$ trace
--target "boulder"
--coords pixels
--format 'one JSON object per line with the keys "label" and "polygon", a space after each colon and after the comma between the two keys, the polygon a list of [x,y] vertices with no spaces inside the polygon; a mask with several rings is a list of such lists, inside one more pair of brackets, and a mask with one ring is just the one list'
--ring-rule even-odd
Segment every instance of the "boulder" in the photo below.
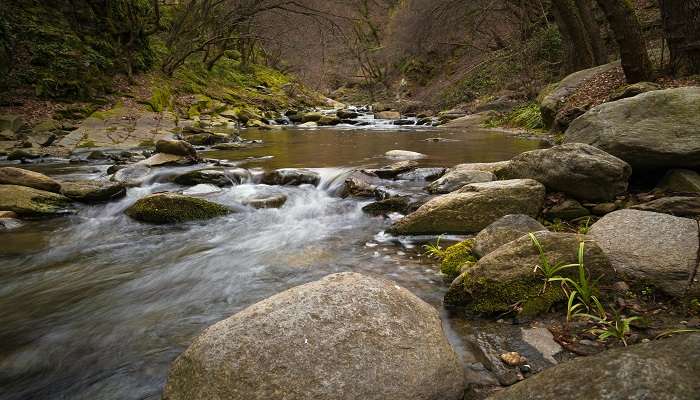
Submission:
{"label": "boulder", "polygon": [[653,286],[672,296],[684,296],[690,290],[694,293],[700,293],[700,284],[690,285],[698,263],[698,221],[654,212],[627,209],[616,211],[605,216],[591,226],[589,236],[597,242],[610,259],[612,265],[624,278]]}
{"label": "boulder", "polygon": [[658,186],[660,189],[671,192],[682,193],[700,193],[700,174],[695,171],[683,169],[673,169],[668,171]]}
{"label": "boulder", "polygon": [[545,187],[534,180],[526,179],[469,184],[456,192],[436,197],[426,203],[413,213],[396,222],[390,230],[394,233],[400,235],[458,233],[476,233],[503,216],[510,214],[523,214],[536,217],[544,204]]}
{"label": "boulder", "polygon": [[385,166],[376,169],[372,169],[362,170],[362,172],[368,175],[376,176],[383,179],[394,179],[400,174],[412,171],[416,169],[418,165],[418,163],[414,161],[407,160],[398,162]]}
{"label": "boulder", "polygon": [[376,119],[389,120],[397,120],[401,118],[401,114],[399,112],[395,111],[383,111],[379,112],[375,112],[374,115],[375,120]]}
{"label": "boulder", "polygon": [[492,172],[468,169],[453,168],[444,175],[430,184],[426,189],[429,193],[438,194],[444,194],[453,192],[468,184],[488,182],[497,180],[497,178]]}
{"label": "boulder", "polygon": [[700,197],[682,196],[675,196],[671,197],[664,197],[648,202],[636,205],[630,208],[638,210],[669,214],[681,217],[697,218],[700,214]]}
{"label": "boulder", "polygon": [[342,197],[352,196],[361,197],[375,197],[375,192],[381,181],[376,175],[371,175],[367,172],[359,171],[355,171],[345,179],[343,188],[341,192]]}
{"label": "boulder", "polygon": [[418,203],[422,205],[420,199],[417,201],[409,196],[396,196],[377,201],[364,206],[362,209],[365,213],[375,216],[386,215],[396,212],[402,214],[408,214],[418,208]]}
{"label": "boulder", "polygon": [[86,203],[104,202],[124,197],[126,194],[126,185],[122,183],[117,182],[90,180],[85,180],[81,181],[75,181],[63,182],[61,185],[61,194],[75,201]]}
{"label": "boulder", "polygon": [[437,167],[435,168],[416,168],[415,170],[401,173],[396,176],[396,179],[402,180],[415,181],[426,181],[430,182],[434,181],[439,178],[445,174],[447,170],[441,167]]}
{"label": "boulder", "polygon": [[304,184],[318,185],[320,181],[320,176],[318,173],[305,169],[290,169],[282,169],[266,172],[262,178],[262,183],[269,185],[294,185],[296,186]]}
{"label": "boulder", "polygon": [[416,152],[403,150],[391,150],[384,153],[387,158],[402,160],[412,160],[425,158],[428,157],[424,154]]}
{"label": "boulder", "polygon": [[[514,304],[520,304],[520,311],[523,315],[532,316],[546,311],[554,304],[566,299],[559,285],[545,285],[542,273],[533,269],[540,264],[540,254],[528,235],[524,235],[517,239],[509,242],[484,256],[474,265],[463,272],[464,305],[474,312],[486,314],[502,313],[512,310]],[[568,264],[577,262],[577,252],[583,236],[574,234],[542,231],[534,233],[545,251],[545,255],[552,264],[561,263]],[[584,256],[585,265],[594,278],[613,272],[605,254],[594,242],[586,241]],[[562,276],[575,276],[578,269],[572,268],[561,272]]]}
{"label": "boulder", "polygon": [[340,118],[333,116],[324,116],[319,120],[317,122],[319,126],[334,126],[340,124],[341,122]]}
{"label": "boulder", "polygon": [[163,396],[163,400],[261,400],[278,399],[357,400],[361,399],[392,400],[455,400],[463,398],[464,378],[459,359],[444,335],[439,314],[435,309],[393,282],[371,278],[355,273],[342,273],[328,276],[318,281],[295,287],[255,304],[206,329],[171,366]]}
{"label": "boulder", "polygon": [[311,112],[303,115],[301,119],[301,122],[305,123],[310,122],[316,122],[320,121],[323,117],[323,114],[322,114],[318,112]]}
{"label": "boulder", "polygon": [[353,119],[358,118],[360,114],[354,111],[348,110],[338,110],[336,113],[337,117],[341,119]]}
{"label": "boulder", "polygon": [[163,153],[181,156],[186,157],[197,158],[197,153],[193,146],[186,141],[180,140],[158,140],[156,143],[156,153]]}
{"label": "boulder", "polygon": [[685,87],[648,92],[634,97],[600,105],[592,109],[572,123],[566,132],[565,143],[577,142],[591,144],[629,163],[636,170],[667,168],[700,168],[700,87]]}
{"label": "boulder", "polygon": [[552,219],[571,220],[590,215],[589,210],[581,205],[579,202],[573,199],[564,199],[564,200],[550,207],[545,213],[546,217]]}
{"label": "boulder", "polygon": [[125,211],[128,216],[139,221],[157,224],[162,224],[183,222],[197,220],[210,219],[228,214],[232,211],[225,206],[198,198],[172,193],[157,193],[142,198],[137,201]]}
{"label": "boulder", "polygon": [[7,156],[7,161],[22,161],[28,159],[37,159],[41,157],[41,155],[34,152],[22,149],[13,149]]}
{"label": "boulder", "polygon": [[503,217],[494,222],[482,230],[475,238],[475,245],[473,249],[474,254],[481,258],[505,244],[517,239],[531,232],[545,231],[546,229],[543,225],[533,218],[527,215],[519,214],[511,214]]}
{"label": "boulder", "polygon": [[593,356],[577,358],[544,371],[491,396],[488,400],[554,400],[565,399],[569,400],[614,399],[695,400],[700,392],[700,380],[696,379],[700,371],[700,334],[676,335],[670,339],[657,340],[628,347],[613,349]]}
{"label": "boulder", "polygon": [[191,171],[176,177],[174,181],[175,183],[186,186],[192,186],[200,184],[212,184],[221,187],[231,186],[240,182],[235,175],[229,176],[224,170],[208,169],[199,170]]}
{"label": "boulder", "polygon": [[627,190],[628,184],[632,171],[627,163],[593,146],[577,143],[570,143],[546,149],[535,150],[523,153],[513,158],[507,168],[502,172],[501,176],[508,179],[525,178],[535,179],[543,184],[550,190],[563,192],[578,199],[594,201],[605,201],[614,199],[616,195],[623,193]]}
{"label": "boulder", "polygon": [[576,93],[581,86],[588,80],[596,76],[613,70],[620,67],[620,62],[614,62],[589,69],[578,71],[566,77],[555,85],[546,89],[546,93],[541,95],[542,99],[540,107],[545,126],[549,128],[553,125],[555,118],[557,114],[572,95]]}
{"label": "boulder", "polygon": [[121,182],[128,186],[140,186],[148,177],[151,170],[149,166],[145,164],[136,163],[117,170],[112,176],[110,180],[116,182]]}
{"label": "boulder", "polygon": [[46,191],[58,193],[61,189],[61,184],[53,179],[43,174],[25,169],[12,167],[2,167],[0,170],[0,184],[5,185],[13,185],[24,186]]}
{"label": "boulder", "polygon": [[247,199],[242,202],[243,204],[257,209],[278,208],[282,207],[287,201],[287,197],[283,194],[276,195],[265,197],[259,197]]}
{"label": "boulder", "polygon": [[0,185],[0,210],[11,211],[24,218],[32,218],[49,217],[67,213],[71,204],[70,199],[62,195],[25,186],[9,185]]}
{"label": "boulder", "polygon": [[166,153],[156,153],[150,157],[137,163],[143,165],[150,167],[166,166],[173,165],[182,165],[191,164],[191,159],[184,156],[177,155]]}

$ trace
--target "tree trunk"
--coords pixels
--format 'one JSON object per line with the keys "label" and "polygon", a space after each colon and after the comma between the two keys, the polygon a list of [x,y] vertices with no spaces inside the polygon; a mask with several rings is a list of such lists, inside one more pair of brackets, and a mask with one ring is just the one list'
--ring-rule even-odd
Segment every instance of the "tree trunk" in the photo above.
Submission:
{"label": "tree trunk", "polygon": [[672,72],[677,75],[690,75],[700,73],[700,0],[659,0],[666,40],[670,51]]}
{"label": "tree trunk", "polygon": [[593,12],[593,5],[592,0],[575,0],[580,16],[587,33],[590,43],[595,65],[599,65],[607,63],[608,59],[607,49],[601,35],[600,25],[598,23]]}
{"label": "tree trunk", "polygon": [[577,7],[573,0],[552,0],[553,9],[556,20],[562,34],[569,42],[568,47],[568,62],[572,70],[578,70],[593,67],[595,58],[588,34],[580,15]]}
{"label": "tree trunk", "polygon": [[629,0],[596,0],[599,6],[603,11],[614,35],[620,51],[622,66],[628,83],[633,83],[650,80],[652,75],[652,67],[647,53],[645,41],[642,34],[641,27],[635,13],[635,11]]}

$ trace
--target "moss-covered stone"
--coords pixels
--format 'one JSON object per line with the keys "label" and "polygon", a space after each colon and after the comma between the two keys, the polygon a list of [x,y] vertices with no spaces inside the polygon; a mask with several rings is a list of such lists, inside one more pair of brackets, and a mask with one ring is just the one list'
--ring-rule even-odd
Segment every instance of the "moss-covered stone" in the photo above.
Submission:
{"label": "moss-covered stone", "polygon": [[22,217],[34,218],[55,216],[68,212],[71,204],[70,200],[64,196],[54,193],[23,186],[11,185],[0,185],[0,210],[12,211]]}
{"label": "moss-covered stone", "polygon": [[533,316],[546,312],[555,303],[565,300],[565,296],[560,286],[550,284],[545,288],[543,280],[534,273],[530,276],[508,281],[496,281],[485,278],[470,278],[469,273],[465,272],[463,286],[465,291],[472,299],[468,309],[481,314],[493,314],[506,312],[514,310],[519,310],[520,315]]}
{"label": "moss-covered stone", "polygon": [[452,281],[459,275],[463,265],[468,262],[476,262],[476,258],[472,252],[474,245],[474,240],[470,239],[451,246],[446,249],[443,256],[441,266],[441,273],[444,273],[446,281]]}
{"label": "moss-covered stone", "polygon": [[197,198],[171,193],[158,193],[140,199],[125,211],[128,216],[139,221],[157,224],[162,224],[182,222],[214,218],[220,216],[226,215],[232,212],[230,209],[222,205]]}

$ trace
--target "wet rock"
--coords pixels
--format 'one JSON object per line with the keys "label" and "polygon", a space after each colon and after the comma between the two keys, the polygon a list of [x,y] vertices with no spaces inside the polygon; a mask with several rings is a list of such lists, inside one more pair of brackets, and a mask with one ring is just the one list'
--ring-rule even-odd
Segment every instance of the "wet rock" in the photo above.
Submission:
{"label": "wet rock", "polygon": [[325,400],[366,399],[401,400],[456,400],[461,398],[464,387],[463,372],[459,360],[443,333],[439,316],[435,309],[393,282],[375,279],[353,273],[343,273],[328,276],[318,281],[295,287],[260,302],[206,329],[172,365],[164,391],[164,400],[235,399],[247,400],[281,398],[292,400],[314,399]]}
{"label": "wet rock", "polygon": [[220,135],[207,132],[205,133],[201,133],[190,135],[184,137],[184,141],[194,146],[209,146],[213,145],[222,144],[228,142],[230,138],[224,135]]}
{"label": "wet rock", "polygon": [[463,187],[468,184],[488,182],[496,180],[497,178],[493,173],[486,171],[473,170],[469,169],[453,168],[444,175],[430,184],[426,189],[429,193],[438,194],[445,194],[453,192]]}
{"label": "wet rock", "polygon": [[523,153],[512,159],[509,165],[503,172],[501,177],[510,179],[521,178],[535,179],[543,184],[550,190],[563,192],[577,199],[596,201],[606,201],[614,199],[616,195],[623,193],[627,190],[628,184],[632,171],[629,165],[623,161],[593,146],[577,143],[571,143],[550,148],[531,151]]}
{"label": "wet rock", "polygon": [[209,219],[225,215],[231,213],[230,209],[222,205],[197,198],[173,193],[159,193],[150,195],[140,199],[125,211],[128,216],[138,221],[159,224],[175,223],[188,221]]}
{"label": "wet rock", "polygon": [[472,342],[472,346],[476,352],[477,357],[496,377],[499,383],[503,386],[509,386],[514,384],[523,378],[516,369],[510,367],[502,362],[500,355],[503,350],[509,347],[506,341],[500,336],[484,332],[477,332]]}
{"label": "wet rock", "polygon": [[248,128],[255,128],[263,130],[269,130],[273,128],[268,124],[260,120],[254,119],[252,119],[247,122],[245,126]]}
{"label": "wet rock", "polygon": [[18,217],[16,213],[11,211],[0,211],[0,219],[14,219]]}
{"label": "wet rock", "polygon": [[87,157],[88,160],[104,160],[109,158],[109,156],[102,151],[98,150],[93,150],[95,151],[90,152]]}
{"label": "wet rock", "polygon": [[390,150],[385,153],[385,156],[388,158],[403,160],[410,160],[421,159],[427,157],[427,156],[421,153],[403,150]]}
{"label": "wet rock", "polygon": [[398,119],[400,120],[395,120],[392,125],[401,126],[415,125],[415,121],[410,119]]}
{"label": "wet rock", "polygon": [[303,123],[312,122],[316,122],[320,121],[323,117],[323,114],[322,114],[318,112],[311,112],[309,113],[303,114],[301,121]]}
{"label": "wet rock", "polygon": [[688,217],[695,218],[700,216],[700,197],[680,196],[675,196],[673,197],[664,197],[648,202],[636,205],[631,207],[632,209],[662,213],[683,217]]}
{"label": "wet rock", "polygon": [[360,114],[354,111],[348,110],[338,110],[336,113],[337,117],[341,119],[353,119],[358,118]]}
{"label": "wet rock", "polygon": [[151,169],[148,165],[136,163],[117,170],[111,178],[111,180],[115,182],[119,182],[123,183],[128,186],[138,186],[142,184],[147,178],[150,173]]}
{"label": "wet rock", "polygon": [[[520,304],[519,314],[526,316],[533,316],[546,311],[554,304],[566,300],[559,285],[548,285],[545,289],[543,277],[540,272],[533,270],[540,262],[540,254],[527,234],[515,240],[509,242],[484,256],[475,265],[464,272],[465,276],[463,284],[466,295],[466,306],[472,311],[485,314],[495,314],[511,311],[514,304]],[[545,254],[548,260],[568,264],[577,262],[577,252],[580,241],[585,240],[582,235],[541,231],[534,234],[545,250]],[[614,273],[607,258],[596,242],[587,241],[584,254],[586,266],[595,279],[604,274],[609,276]],[[562,276],[573,276],[577,272],[574,268],[560,272]]]}
{"label": "wet rock", "polygon": [[11,211],[24,218],[38,218],[56,216],[70,212],[71,201],[66,197],[55,193],[24,186],[10,185],[0,185],[0,210]]}
{"label": "wet rock", "polygon": [[590,215],[589,210],[581,205],[579,202],[573,199],[566,199],[549,208],[545,213],[548,218],[552,219],[571,220]]}
{"label": "wet rock", "polygon": [[235,150],[249,148],[251,144],[243,143],[222,143],[212,146],[213,149],[220,150]]}
{"label": "wet rock", "polygon": [[257,209],[280,208],[285,204],[287,200],[287,196],[281,194],[271,196],[247,199],[242,202],[243,204]]}
{"label": "wet rock", "polygon": [[662,190],[679,193],[696,193],[700,194],[700,175],[696,171],[681,169],[675,169],[668,171],[658,186]]}
{"label": "wet rock", "polygon": [[154,167],[176,165],[186,165],[192,163],[192,159],[183,156],[165,153],[157,153],[144,160],[138,162],[138,164],[144,165],[150,167]]}
{"label": "wet rock", "polygon": [[201,170],[191,171],[176,177],[174,181],[175,183],[186,186],[192,186],[200,184],[211,184],[220,187],[225,187],[241,183],[235,176],[229,176],[225,171],[213,169],[205,169]]}
{"label": "wet rock", "polygon": [[91,180],[85,180],[83,181],[75,181],[63,182],[61,185],[61,194],[75,201],[86,203],[104,202],[114,200],[126,196],[126,185],[119,182],[115,182]]}
{"label": "wet rock", "polygon": [[313,121],[308,121],[310,122],[306,122],[299,125],[299,127],[304,128],[313,128],[318,127],[318,123]]}
{"label": "wet rock", "polygon": [[376,112],[374,113],[374,117],[375,119],[386,120],[398,120],[401,118],[401,114],[399,112],[395,111],[382,111],[380,112]]}
{"label": "wet rock", "polygon": [[0,170],[0,184],[7,185],[11,185],[24,186],[46,191],[57,193],[61,191],[61,184],[53,179],[43,174],[25,169],[12,167],[2,167]]}
{"label": "wet rock", "polygon": [[375,197],[375,192],[378,186],[382,181],[374,175],[369,175],[368,173],[361,171],[355,171],[345,179],[344,186],[341,192],[342,197],[352,196],[361,197]]}
{"label": "wet rock", "polygon": [[29,159],[29,160],[33,159],[37,159],[41,157],[41,155],[34,152],[21,149],[14,149],[8,154],[7,159],[9,161],[13,161],[17,160],[21,161]]}
{"label": "wet rock", "polygon": [[700,168],[700,121],[697,117],[700,110],[700,87],[685,87],[681,88],[652,91],[634,97],[600,105],[592,109],[572,123],[566,134],[565,143],[575,142],[593,144],[597,147],[629,163],[636,171],[640,170],[662,168]]}
{"label": "wet rock", "polygon": [[447,170],[444,168],[439,167],[437,168],[416,168],[415,170],[398,174],[396,178],[400,180],[419,181],[425,181],[430,182],[434,181],[444,175]]}
{"label": "wet rock", "polygon": [[296,186],[304,184],[318,185],[320,181],[320,176],[318,173],[304,169],[277,169],[279,170],[270,171],[265,173],[262,178],[262,183],[269,185],[289,185]]}
{"label": "wet rock", "polygon": [[397,212],[402,214],[406,214],[410,212],[412,202],[410,197],[406,196],[398,196],[389,198],[365,205],[362,209],[365,213],[375,216],[386,215],[393,212]]}
{"label": "wet rock", "polygon": [[496,220],[508,214],[524,214],[532,216],[537,216],[544,203],[545,189],[539,182],[528,179],[469,184],[456,192],[436,197],[426,203],[415,212],[405,217],[393,225],[391,229],[393,233],[401,235],[422,234],[464,233],[473,233],[478,232]]}
{"label": "wet rock", "polygon": [[319,126],[334,126],[340,124],[341,120],[337,117],[331,116],[324,116],[319,120],[317,122]]}
{"label": "wet rock", "polygon": [[378,177],[382,179],[394,179],[400,174],[412,171],[416,169],[418,165],[418,163],[414,161],[403,161],[395,163],[375,169],[362,170],[362,172],[368,175],[373,175]]}
{"label": "wet rock", "polygon": [[158,140],[156,143],[156,152],[186,157],[197,158],[197,153],[192,144],[182,140]]}
{"label": "wet rock", "polygon": [[632,210],[620,210],[607,215],[591,226],[589,236],[599,244],[609,258],[616,271],[629,280],[651,285],[670,295],[680,297],[689,292],[700,293],[700,286],[696,283],[689,288],[690,280],[697,266],[698,244],[698,222],[694,220],[646,211]]}
{"label": "wet rock", "polygon": [[516,214],[511,214],[503,217],[494,222],[479,232],[475,239],[474,253],[480,258],[497,249],[503,245],[512,241],[520,238],[530,232],[544,231],[546,228],[536,220],[528,215]]}
{"label": "wet rock", "polygon": [[696,378],[700,372],[700,334],[677,335],[671,338],[607,351],[597,355],[578,358],[547,370],[490,397],[491,400],[546,400],[635,399],[686,400],[697,399],[697,395],[700,391],[700,381]]}
{"label": "wet rock", "polygon": [[222,190],[221,188],[215,185],[209,184],[199,184],[182,191],[182,194],[188,196],[203,196],[207,195],[221,192]]}

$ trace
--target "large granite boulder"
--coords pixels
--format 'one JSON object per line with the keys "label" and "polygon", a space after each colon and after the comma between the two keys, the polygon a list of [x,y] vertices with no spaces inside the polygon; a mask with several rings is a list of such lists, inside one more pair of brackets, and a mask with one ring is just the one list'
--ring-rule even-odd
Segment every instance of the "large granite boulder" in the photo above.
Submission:
{"label": "large granite boulder", "polygon": [[512,159],[508,166],[502,173],[503,178],[528,178],[537,180],[553,191],[559,191],[579,199],[593,201],[606,201],[613,200],[615,196],[626,191],[632,171],[627,163],[593,146],[577,143],[571,143],[523,153]]}
{"label": "large granite boulder", "polygon": [[61,188],[61,184],[53,179],[43,174],[25,169],[12,167],[2,167],[0,170],[0,184],[5,185],[13,185],[24,186],[46,191],[58,193]]}
{"label": "large granite boulder", "polygon": [[267,400],[272,399],[303,400],[309,399],[324,400],[455,400],[463,398],[464,376],[458,357],[452,349],[443,332],[438,311],[391,281],[380,280],[354,273],[341,273],[328,276],[318,281],[295,287],[264,300],[206,329],[172,365],[164,391],[163,400]]}
{"label": "large granite boulder", "polygon": [[55,216],[67,213],[71,204],[70,200],[65,196],[51,192],[35,189],[30,187],[13,185],[0,185],[0,210],[7,211],[11,211],[24,218],[38,218]]}
{"label": "large granite boulder", "polygon": [[505,244],[517,239],[531,232],[545,231],[546,229],[542,224],[533,218],[527,215],[517,214],[511,214],[503,217],[494,222],[479,232],[475,239],[474,254],[480,258],[493,251]]}
{"label": "large granite boulder", "polygon": [[696,400],[700,391],[700,382],[697,378],[700,373],[700,334],[679,335],[671,338],[607,351],[593,356],[577,358],[544,371],[491,396],[488,400],[611,400],[616,399],[643,400]]}
{"label": "large granite boulder", "polygon": [[61,188],[61,194],[71,199],[79,202],[88,203],[104,202],[117,199],[122,198],[126,195],[126,185],[119,182],[91,180],[84,180],[82,181],[71,181],[62,183]]}
{"label": "large granite boulder", "polygon": [[654,212],[626,209],[608,214],[591,226],[589,236],[596,241],[607,255],[616,271],[631,280],[653,286],[670,295],[683,296],[689,292],[700,293],[700,284],[691,285],[691,280],[698,265],[698,222],[692,219],[684,218]]}
{"label": "large granite boulder", "polygon": [[[565,300],[563,292],[559,286],[550,284],[545,287],[542,273],[535,270],[535,266],[540,264],[540,254],[528,234],[509,242],[484,256],[474,265],[463,271],[461,284],[464,295],[461,299],[463,305],[476,312],[488,314],[493,314],[511,311],[514,304],[519,304],[521,313],[529,316],[544,312],[557,302]],[[543,248],[550,264],[562,263],[567,264],[576,263],[579,244],[585,237],[576,234],[541,231],[534,234]],[[584,257],[586,267],[594,277],[613,274],[606,256],[594,242],[586,241]],[[575,276],[577,269],[561,270],[561,276]]]}
{"label": "large granite boulder", "polygon": [[566,132],[565,143],[579,142],[593,145],[627,162],[636,170],[670,168],[700,168],[700,91],[700,87],[684,87],[649,92],[634,97],[600,105],[595,107],[573,122]]}
{"label": "large granite boulder", "polygon": [[228,208],[219,204],[211,202],[198,198],[172,193],[157,193],[142,198],[137,201],[125,211],[128,216],[139,221],[157,224],[165,224],[208,219],[225,215],[233,212]]}
{"label": "large granite boulder", "polygon": [[510,214],[523,214],[536,217],[544,204],[545,189],[543,185],[531,179],[517,179],[511,180],[470,184],[455,192],[434,198],[422,206],[416,211],[400,220],[392,226],[391,230],[394,234],[405,235],[455,233],[476,233],[503,216]]}

